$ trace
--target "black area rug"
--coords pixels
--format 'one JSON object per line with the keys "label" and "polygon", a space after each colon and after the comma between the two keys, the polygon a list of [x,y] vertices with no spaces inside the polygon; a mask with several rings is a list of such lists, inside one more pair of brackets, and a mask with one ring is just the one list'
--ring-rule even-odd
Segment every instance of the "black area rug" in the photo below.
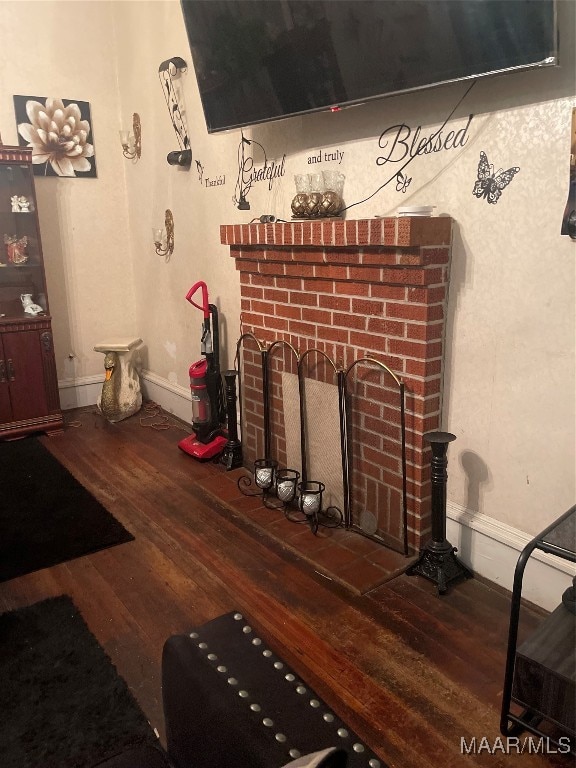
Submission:
{"label": "black area rug", "polygon": [[2,689],[0,697],[0,765],[4,768],[88,768],[129,748],[142,745],[157,747],[158,742],[145,716],[110,660],[89,630],[69,596],[61,596],[43,601],[32,606],[0,615],[0,677]]}
{"label": "black area rug", "polygon": [[135,539],[58,461],[35,437],[0,443],[0,582]]}

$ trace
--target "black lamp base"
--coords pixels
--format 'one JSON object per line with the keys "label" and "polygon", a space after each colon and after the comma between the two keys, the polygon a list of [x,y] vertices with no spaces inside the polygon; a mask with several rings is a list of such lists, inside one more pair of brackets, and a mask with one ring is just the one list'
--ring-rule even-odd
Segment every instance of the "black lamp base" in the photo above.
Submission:
{"label": "black lamp base", "polygon": [[436,583],[439,594],[445,594],[450,583],[463,578],[473,578],[473,572],[459,561],[455,553],[457,549],[447,542],[440,546],[435,542],[431,542],[421,552],[418,560],[406,570],[408,575],[420,575]]}

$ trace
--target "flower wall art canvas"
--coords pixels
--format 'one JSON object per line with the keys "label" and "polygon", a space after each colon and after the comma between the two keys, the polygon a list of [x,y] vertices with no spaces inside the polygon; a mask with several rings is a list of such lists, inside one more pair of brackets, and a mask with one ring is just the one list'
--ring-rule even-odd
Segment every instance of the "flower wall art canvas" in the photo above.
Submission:
{"label": "flower wall art canvas", "polygon": [[40,176],[81,177],[96,178],[96,169],[89,103],[57,98],[14,95],[14,102],[19,141],[19,145],[31,148],[34,174]]}

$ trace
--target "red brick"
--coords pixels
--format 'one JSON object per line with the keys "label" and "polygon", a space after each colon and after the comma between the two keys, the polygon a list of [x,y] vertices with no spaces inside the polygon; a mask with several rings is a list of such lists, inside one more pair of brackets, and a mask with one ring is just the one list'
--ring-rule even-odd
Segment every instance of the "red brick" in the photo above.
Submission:
{"label": "red brick", "polygon": [[352,299],[352,312],[355,314],[360,314],[370,316],[382,316],[384,311],[384,302],[376,300]]}
{"label": "red brick", "polygon": [[261,274],[274,275],[285,275],[285,270],[287,265],[281,263],[267,262],[259,262],[259,271]]}
{"label": "red brick", "polygon": [[314,273],[316,277],[323,278],[332,278],[338,280],[346,280],[348,277],[348,268],[343,266],[321,265],[314,265]]}
{"label": "red brick", "polygon": [[365,349],[368,351],[386,352],[386,339],[378,336],[365,333],[355,332],[350,332],[350,343],[354,346]]}
{"label": "red brick", "polygon": [[284,266],[285,274],[289,276],[310,277],[314,277],[314,268],[312,265],[304,264],[287,264]]}
{"label": "red brick", "polygon": [[323,280],[317,279],[307,280],[305,279],[303,283],[303,289],[307,291],[314,291],[320,293],[333,294],[334,290],[334,282],[329,280]]}
{"label": "red brick", "polygon": [[383,229],[383,219],[370,219],[370,225],[369,242],[374,244],[378,244],[384,242]]}
{"label": "red brick", "polygon": [[353,296],[368,296],[370,291],[370,285],[367,283],[361,283],[348,281],[346,282],[336,282],[334,286],[336,294],[343,294]]}
{"label": "red brick", "polygon": [[391,353],[419,359],[424,359],[426,356],[426,344],[400,339],[390,338],[388,348]]}
{"label": "red brick", "polygon": [[407,300],[419,303],[434,304],[443,302],[446,294],[446,286],[434,286],[436,287],[425,288],[409,287],[407,290]]}
{"label": "red brick", "polygon": [[290,250],[271,247],[264,252],[264,259],[268,261],[272,261],[285,262],[290,260],[291,254]]}
{"label": "red brick", "polygon": [[351,302],[350,298],[330,295],[319,295],[319,307],[328,308],[348,312],[350,312],[351,306]]}
{"label": "red brick", "polygon": [[243,287],[241,291],[243,297],[261,299],[263,296],[263,288],[248,286]]}
{"label": "red brick", "polygon": [[271,303],[263,301],[258,301],[254,300],[252,303],[252,311],[265,315],[274,315],[274,305]]}
{"label": "red brick", "polygon": [[292,292],[290,294],[290,304],[312,306],[317,306],[318,302],[318,296],[312,293]]}
{"label": "red brick", "polygon": [[333,231],[334,245],[345,245],[345,222],[341,221],[335,221],[333,227]]}
{"label": "red brick", "polygon": [[413,375],[424,377],[427,377],[440,374],[442,369],[442,361],[437,359],[435,360],[428,360],[424,361],[407,359],[406,364],[406,373]]}
{"label": "red brick", "polygon": [[370,296],[377,298],[388,299],[401,301],[405,299],[406,295],[406,288],[402,286],[379,284],[375,284],[370,286]]}
{"label": "red brick", "polygon": [[351,313],[342,313],[334,312],[332,318],[332,322],[334,326],[364,330],[366,327],[366,318],[362,315],[358,315]]}
{"label": "red brick", "polygon": [[389,250],[379,249],[375,252],[364,252],[361,257],[361,263],[365,266],[393,266],[397,264],[395,251]]}
{"label": "red brick", "polygon": [[337,342],[343,344],[348,344],[348,340],[349,336],[348,331],[341,328],[337,328],[325,326],[326,327],[319,328],[318,331],[322,339],[329,341]]}
{"label": "red brick", "polygon": [[266,275],[256,274],[251,274],[251,284],[259,286],[267,286],[271,287],[274,286],[274,277]]}
{"label": "red brick", "polygon": [[[271,301],[277,303],[287,303],[289,298],[289,293],[285,290],[280,290],[273,288],[266,288],[262,290],[264,300]],[[242,292],[245,294],[245,291]]]}
{"label": "red brick", "polygon": [[262,262],[246,260],[242,259],[236,259],[235,263],[237,271],[242,271],[246,272],[257,273]]}
{"label": "red brick", "polygon": [[302,319],[306,321],[324,325],[331,325],[331,313],[323,310],[308,308],[307,307],[302,310]]}
{"label": "red brick", "polygon": [[417,285],[424,285],[426,281],[426,270],[422,268],[383,268],[381,282],[392,284]]}
{"label": "red brick", "polygon": [[406,322],[407,338],[415,340],[428,341],[440,339],[442,338],[444,324],[440,322],[432,324],[427,323],[423,324],[412,323]]}
{"label": "red brick", "polygon": [[316,329],[315,325],[297,321],[291,321],[289,327],[290,332],[299,334],[305,336],[316,337]]}
{"label": "red brick", "polygon": [[302,290],[302,280],[294,277],[277,277],[274,283],[276,287],[281,289],[296,290]]}
{"label": "red brick", "polygon": [[369,220],[361,220],[357,222],[357,241],[359,245],[370,243],[369,234]]}
{"label": "red brick", "polygon": [[371,333],[381,334],[391,336],[405,337],[405,325],[404,323],[392,321],[384,319],[370,317],[372,318],[368,318],[367,331]]}
{"label": "red brick", "polygon": [[323,240],[322,239],[322,221],[313,221],[309,223],[311,223],[312,233],[312,245],[322,245]]}
{"label": "red brick", "polygon": [[277,330],[288,330],[288,320],[278,317],[274,316],[272,317],[266,317],[264,321],[267,328],[273,328]]}
{"label": "red brick", "polygon": [[357,223],[354,219],[350,221],[346,221],[345,224],[346,242],[350,245],[357,245]]}
{"label": "red brick", "polygon": [[324,263],[324,251],[320,249],[293,249],[291,256],[291,260],[296,263],[305,263],[307,264]]}
{"label": "red brick", "polygon": [[350,267],[349,270],[351,280],[362,281],[374,283],[381,282],[382,280],[382,269],[371,267],[360,267]]}
{"label": "red brick", "polygon": [[324,259],[326,263],[346,265],[356,265],[360,264],[361,258],[359,253],[340,249],[326,249],[324,253]]}

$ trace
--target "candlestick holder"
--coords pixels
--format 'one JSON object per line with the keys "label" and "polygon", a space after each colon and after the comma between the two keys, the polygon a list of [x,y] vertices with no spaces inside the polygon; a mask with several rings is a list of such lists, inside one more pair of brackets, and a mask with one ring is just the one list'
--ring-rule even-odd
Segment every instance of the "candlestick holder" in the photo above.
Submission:
{"label": "candlestick holder", "polygon": [[299,493],[298,502],[298,508],[303,516],[301,520],[290,518],[293,522],[305,522],[309,525],[312,532],[316,535],[317,531],[320,526],[330,528],[340,527],[343,523],[343,514],[339,508],[331,505],[324,510],[322,506],[323,494],[326,485],[318,481],[307,480],[298,484],[297,488]]}
{"label": "candlestick holder", "polygon": [[431,486],[432,538],[420,553],[419,559],[406,570],[408,575],[419,574],[437,584],[438,594],[445,594],[448,584],[463,577],[468,578],[473,576],[473,572],[460,562],[454,553],[458,550],[446,539],[446,508],[447,460],[446,456],[449,443],[457,438],[449,432],[428,432],[423,436],[431,445],[432,450],[431,469]]}
{"label": "candlestick holder", "polygon": [[238,374],[237,370],[229,370],[224,372],[227,424],[228,440],[226,444],[222,455],[221,462],[225,465],[227,470],[231,470],[242,466],[243,459],[242,452],[242,445],[238,437],[237,420],[237,404],[236,381]]}

